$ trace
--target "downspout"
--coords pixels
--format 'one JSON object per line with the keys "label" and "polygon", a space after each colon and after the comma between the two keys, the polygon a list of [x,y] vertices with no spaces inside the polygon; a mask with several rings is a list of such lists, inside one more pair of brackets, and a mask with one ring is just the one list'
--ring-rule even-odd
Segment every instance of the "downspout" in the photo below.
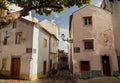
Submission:
{"label": "downspout", "polygon": [[51,45],[51,35],[50,33],[49,42],[49,50],[48,63],[48,78],[51,74],[50,71],[51,73],[50,68],[50,57]]}

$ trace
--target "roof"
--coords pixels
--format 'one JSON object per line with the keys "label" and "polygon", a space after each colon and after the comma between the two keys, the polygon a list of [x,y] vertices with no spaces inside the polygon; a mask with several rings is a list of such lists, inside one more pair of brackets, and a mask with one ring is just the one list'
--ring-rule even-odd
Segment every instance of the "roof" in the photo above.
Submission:
{"label": "roof", "polygon": [[58,40],[58,39],[55,35],[51,33],[45,28],[38,23],[36,23],[38,27],[39,25],[39,29],[40,28],[47,33],[52,36],[56,39]]}
{"label": "roof", "polygon": [[88,5],[87,5],[83,7],[72,13],[72,15],[77,12],[82,10],[90,6],[96,8],[97,8],[110,13],[111,12],[107,11],[100,7],[90,4]]}

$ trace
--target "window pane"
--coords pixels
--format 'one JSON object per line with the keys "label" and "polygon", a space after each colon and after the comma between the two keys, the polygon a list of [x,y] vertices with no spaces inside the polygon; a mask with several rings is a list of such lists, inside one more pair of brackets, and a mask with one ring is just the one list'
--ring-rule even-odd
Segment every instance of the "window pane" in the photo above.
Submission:
{"label": "window pane", "polygon": [[18,44],[21,44],[22,42],[22,32],[16,32],[16,42],[14,43]]}
{"label": "window pane", "polygon": [[74,52],[76,53],[80,53],[80,47],[74,47]]}
{"label": "window pane", "polygon": [[90,16],[88,17],[84,17],[84,21],[85,25],[90,24],[92,24],[92,17]]}
{"label": "window pane", "polygon": [[2,44],[7,45],[8,37],[4,37],[4,43]]}
{"label": "window pane", "polygon": [[84,44],[85,49],[93,49],[93,40],[86,40],[85,39]]}

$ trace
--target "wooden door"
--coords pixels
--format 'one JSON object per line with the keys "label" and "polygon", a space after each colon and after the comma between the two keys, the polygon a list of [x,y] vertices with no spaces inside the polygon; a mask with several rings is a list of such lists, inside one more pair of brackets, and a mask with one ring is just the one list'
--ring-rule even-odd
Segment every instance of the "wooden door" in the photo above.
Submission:
{"label": "wooden door", "polygon": [[90,62],[88,61],[80,61],[80,67],[81,71],[90,71]]}
{"label": "wooden door", "polygon": [[106,76],[110,76],[111,75],[110,72],[110,67],[109,60],[109,56],[102,56],[102,62],[103,70],[103,74]]}
{"label": "wooden door", "polygon": [[46,72],[46,68],[47,64],[45,60],[43,63],[43,73],[45,76]]}
{"label": "wooden door", "polygon": [[14,77],[19,77],[20,71],[20,58],[12,58],[12,62],[11,71],[11,75]]}

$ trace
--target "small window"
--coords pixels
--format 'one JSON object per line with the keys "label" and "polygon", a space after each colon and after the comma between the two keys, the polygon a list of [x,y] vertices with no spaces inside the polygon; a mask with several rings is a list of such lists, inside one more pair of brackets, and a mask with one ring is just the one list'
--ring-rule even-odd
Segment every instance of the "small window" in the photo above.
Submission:
{"label": "small window", "polygon": [[90,62],[88,61],[80,61],[80,67],[81,71],[89,71],[90,69]]}
{"label": "small window", "polygon": [[47,48],[47,39],[43,39],[43,47],[46,48]]}
{"label": "small window", "polygon": [[74,53],[80,53],[80,47],[74,47]]}
{"label": "small window", "polygon": [[84,48],[85,50],[94,49],[93,46],[94,48],[93,44],[93,40],[84,40]]}
{"label": "small window", "polygon": [[92,24],[92,16],[88,16],[90,17],[84,17],[84,24],[87,25]]}
{"label": "small window", "polygon": [[5,35],[3,45],[7,45],[8,43],[8,37],[6,36]]}
{"label": "small window", "polygon": [[111,2],[113,2],[113,0],[108,0]]}
{"label": "small window", "polygon": [[13,29],[16,28],[16,21],[14,21],[13,24]]}
{"label": "small window", "polygon": [[16,39],[15,43],[17,44],[21,44],[22,42],[22,32],[16,32]]}
{"label": "small window", "polygon": [[53,41],[53,47],[57,46],[56,45],[56,41],[54,39]]}

